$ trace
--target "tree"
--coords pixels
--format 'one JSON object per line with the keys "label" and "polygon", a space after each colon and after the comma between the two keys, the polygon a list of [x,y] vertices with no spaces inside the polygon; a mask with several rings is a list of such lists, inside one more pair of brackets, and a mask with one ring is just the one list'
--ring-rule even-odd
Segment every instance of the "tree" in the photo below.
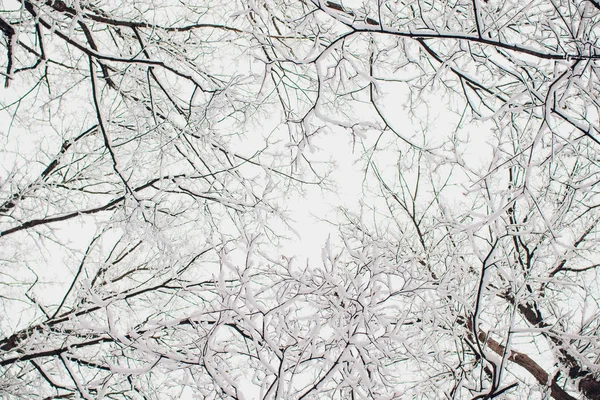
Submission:
{"label": "tree", "polygon": [[[0,323],[0,393],[7,398],[279,398],[600,398],[598,250],[598,152],[600,148],[597,37],[600,6],[595,0],[563,1],[386,1],[337,2],[316,0],[140,2],[21,0],[3,2],[0,24],[3,38],[2,147],[0,207],[0,295],[5,314]],[[320,149],[326,137],[345,131],[363,171],[360,207],[342,207],[333,222],[340,234],[324,245],[322,262],[307,262],[278,250],[295,227],[285,203],[312,187],[335,191],[334,165],[320,163],[321,155],[334,154],[343,146]],[[444,125],[435,120],[440,103],[456,116]]]}

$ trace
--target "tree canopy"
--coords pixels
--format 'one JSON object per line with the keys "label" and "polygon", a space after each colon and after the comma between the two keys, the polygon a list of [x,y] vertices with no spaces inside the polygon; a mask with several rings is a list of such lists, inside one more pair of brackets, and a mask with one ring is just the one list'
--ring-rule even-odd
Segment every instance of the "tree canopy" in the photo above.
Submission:
{"label": "tree canopy", "polygon": [[[0,140],[0,398],[221,399],[543,399],[600,399],[600,225],[600,132],[599,3],[595,0],[236,0],[126,1],[100,0],[0,0],[1,55]],[[327,198],[342,190],[335,159],[351,159],[359,172],[349,178],[361,186],[361,195],[331,209],[326,204],[310,204],[337,233],[319,247],[320,260],[292,251],[298,221],[294,209],[313,190]]]}

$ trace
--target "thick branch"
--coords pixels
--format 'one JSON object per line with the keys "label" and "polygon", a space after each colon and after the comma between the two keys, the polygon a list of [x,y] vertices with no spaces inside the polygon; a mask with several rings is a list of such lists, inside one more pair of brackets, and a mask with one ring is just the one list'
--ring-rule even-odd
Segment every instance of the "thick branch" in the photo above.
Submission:
{"label": "thick branch", "polygon": [[[526,354],[511,350],[508,359],[525,369],[542,385],[546,386],[550,383],[551,396],[557,400],[578,400],[575,398],[559,387],[555,381],[549,382],[550,375],[538,364]],[[506,350],[504,346],[490,337],[484,332],[480,330],[478,334],[480,341],[485,343],[490,349],[500,356],[503,356]]]}

